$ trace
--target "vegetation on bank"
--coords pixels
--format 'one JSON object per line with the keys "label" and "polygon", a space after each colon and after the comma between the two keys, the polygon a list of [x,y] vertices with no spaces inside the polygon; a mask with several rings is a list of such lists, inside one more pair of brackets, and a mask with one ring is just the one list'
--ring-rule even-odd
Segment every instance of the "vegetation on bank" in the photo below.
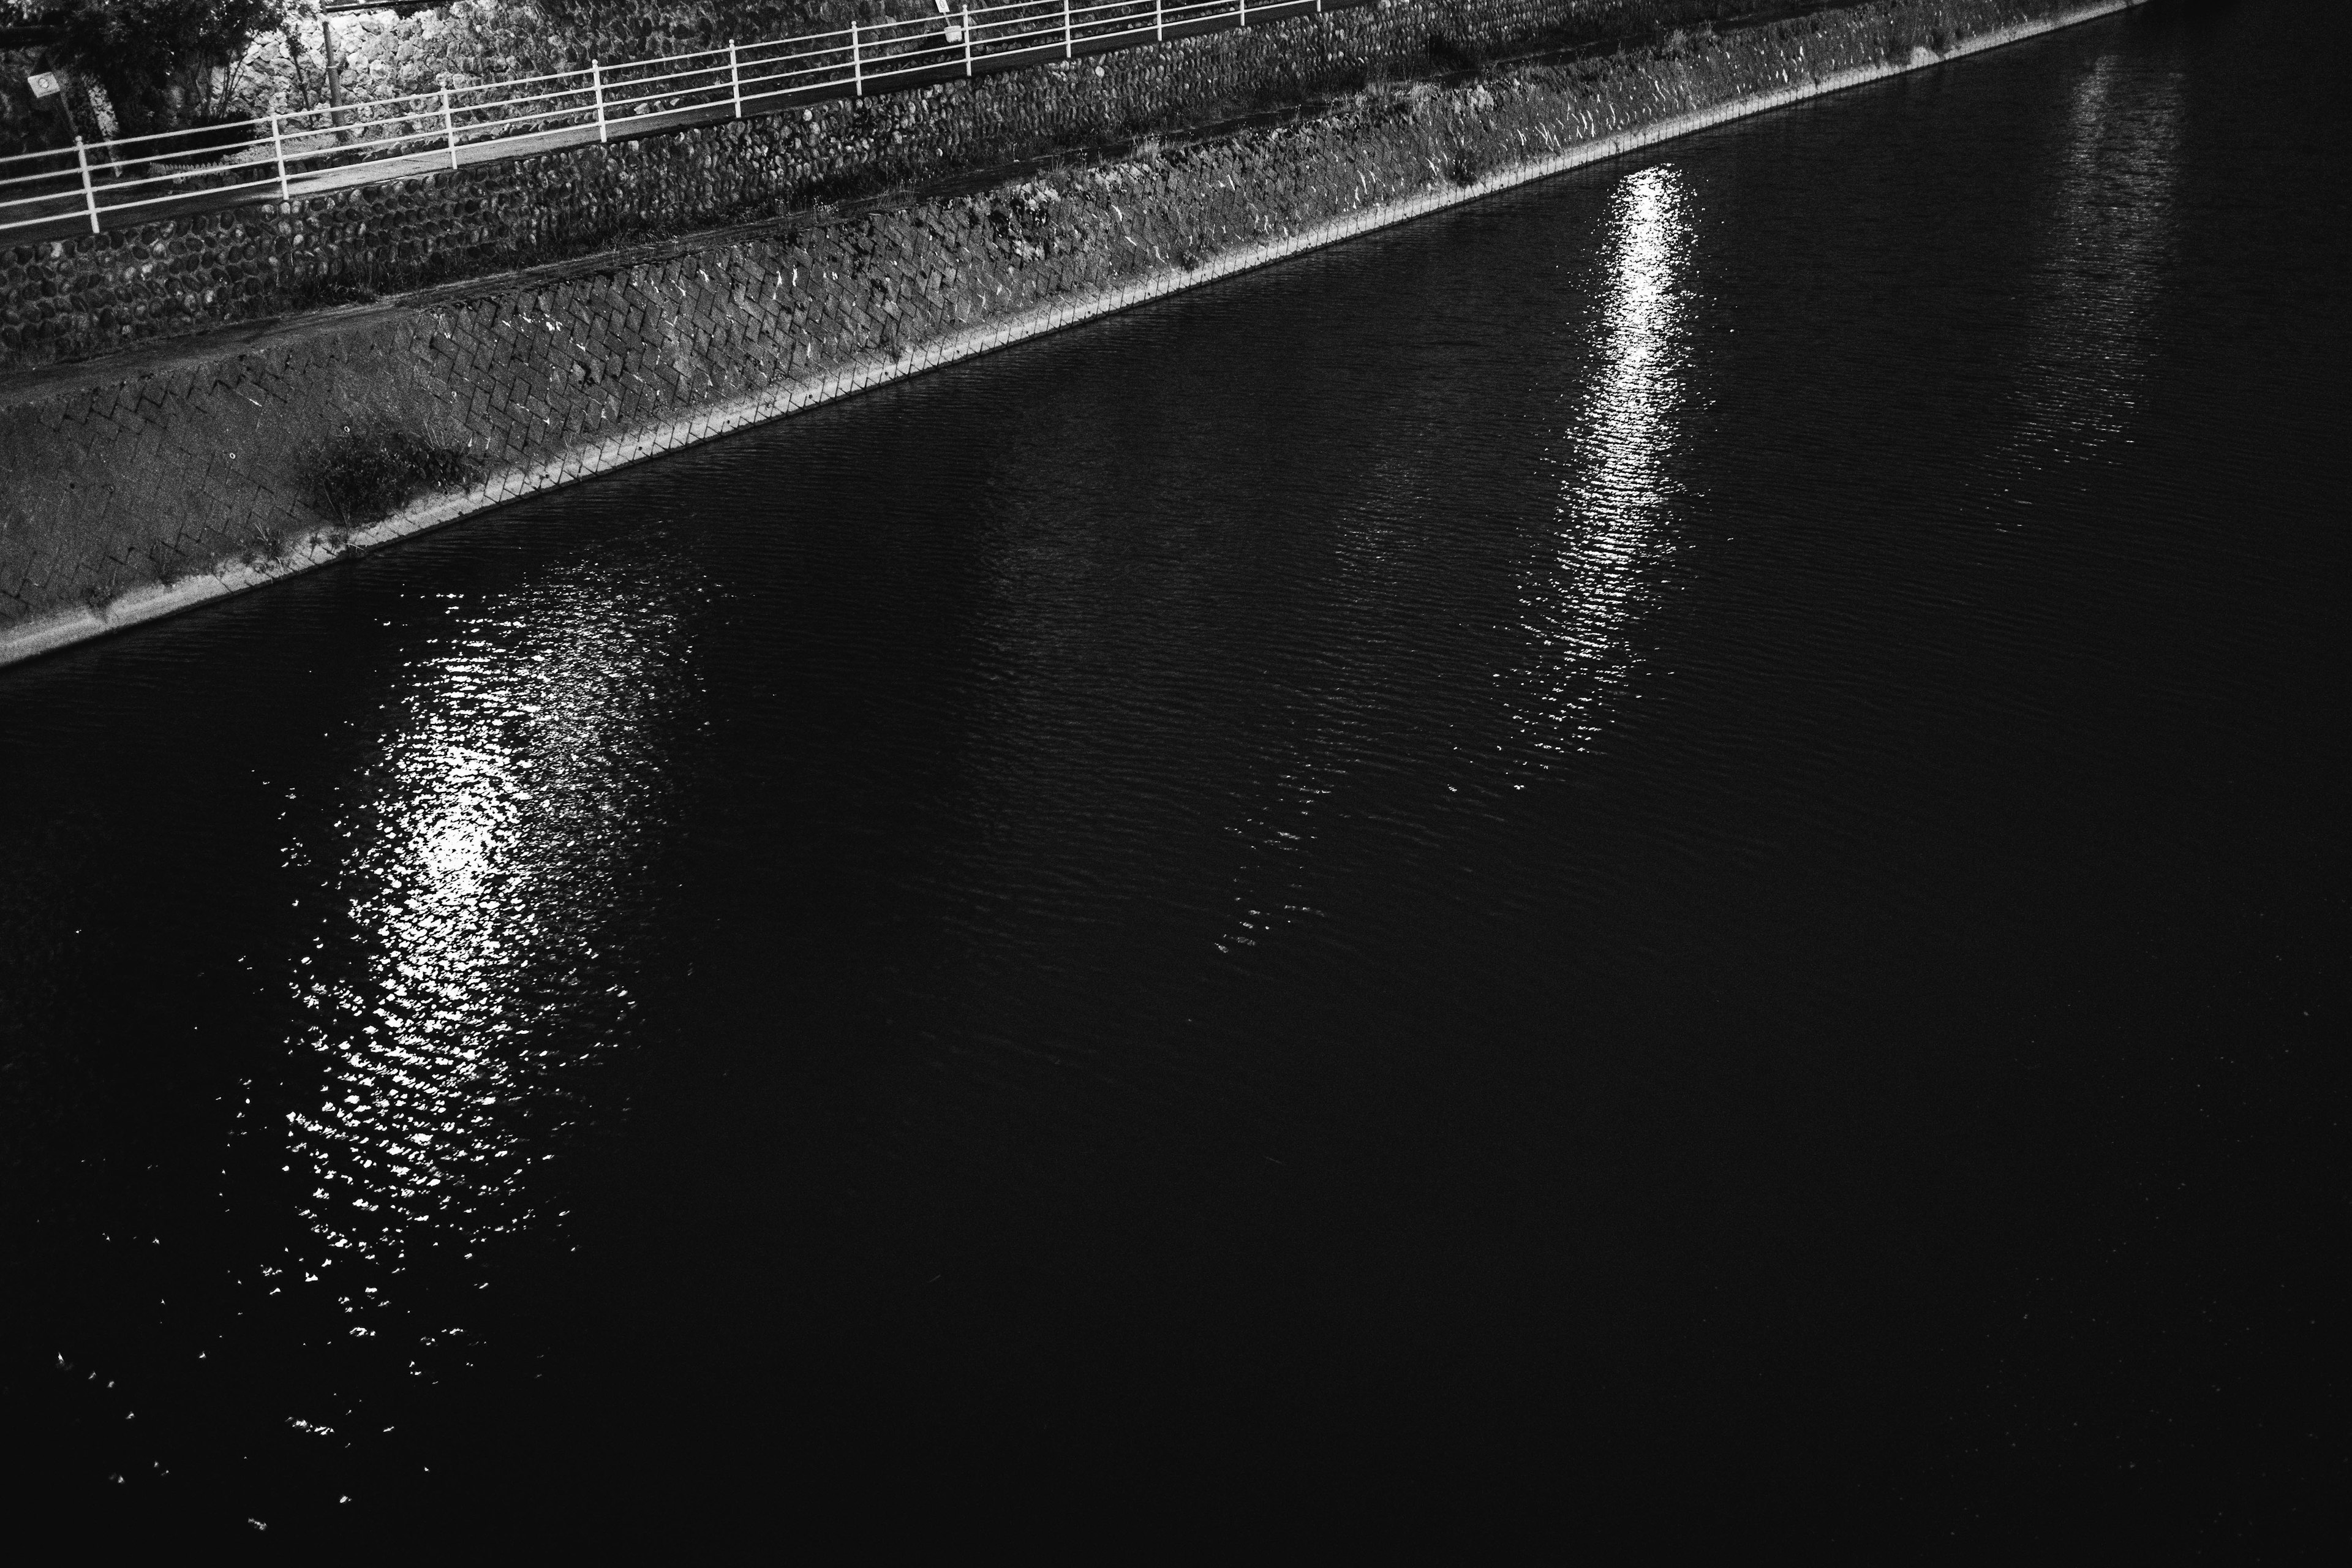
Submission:
{"label": "vegetation on bank", "polygon": [[[239,67],[257,35],[283,25],[293,0],[0,0],[0,46],[14,45],[8,69],[0,73],[0,132],[15,131],[10,140],[28,145],[53,144],[77,134],[90,136],[182,128],[242,117]],[[45,107],[34,100],[26,79],[35,69],[63,77],[68,90]],[[0,153],[19,150],[1,143]]]}
{"label": "vegetation on bank", "polygon": [[383,519],[421,494],[454,489],[478,477],[482,465],[478,458],[465,449],[401,427],[362,429],[348,424],[320,442],[310,461],[310,490],[315,506],[347,531]]}

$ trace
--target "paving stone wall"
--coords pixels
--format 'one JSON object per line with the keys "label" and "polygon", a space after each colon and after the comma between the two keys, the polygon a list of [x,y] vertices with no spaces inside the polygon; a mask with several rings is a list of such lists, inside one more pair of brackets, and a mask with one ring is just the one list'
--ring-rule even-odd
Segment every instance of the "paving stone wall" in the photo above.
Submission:
{"label": "paving stone wall", "polygon": [[0,643],[11,627],[194,576],[320,557],[383,515],[436,488],[461,495],[450,516],[539,485],[596,470],[648,428],[693,430],[696,415],[774,386],[814,385],[858,361],[919,353],[949,333],[1168,272],[1335,217],[1403,202],[1626,128],[1791,87],[2073,6],[2061,0],[1874,0],[1870,4],[1660,53],[1494,74],[1466,87],[1370,89],[1320,119],[1149,155],[1064,169],[1018,184],[822,222],[777,222],[317,319],[235,344],[110,374],[96,365],[0,384]]}

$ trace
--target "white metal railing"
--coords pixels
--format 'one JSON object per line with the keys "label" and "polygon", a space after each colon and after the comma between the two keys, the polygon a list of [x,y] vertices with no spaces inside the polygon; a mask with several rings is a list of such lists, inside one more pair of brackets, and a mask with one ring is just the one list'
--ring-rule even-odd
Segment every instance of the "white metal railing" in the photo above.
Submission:
{"label": "white metal railing", "polygon": [[587,68],[264,116],[240,121],[74,144],[70,147],[0,157],[0,244],[36,229],[58,235],[245,203],[283,200],[676,126],[768,113],[817,100],[856,97],[1149,44],[1160,39],[1372,3],[1369,0],[1024,0],[982,6],[934,0],[935,15],[852,25],[845,29]]}

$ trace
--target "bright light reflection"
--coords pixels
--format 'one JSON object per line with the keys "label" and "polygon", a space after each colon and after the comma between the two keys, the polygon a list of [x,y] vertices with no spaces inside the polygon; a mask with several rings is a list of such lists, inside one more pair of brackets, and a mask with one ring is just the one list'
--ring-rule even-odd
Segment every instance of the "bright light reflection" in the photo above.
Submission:
{"label": "bright light reflection", "polygon": [[629,1002],[616,988],[598,989],[595,949],[643,854],[653,783],[640,743],[651,709],[669,696],[657,667],[676,631],[671,614],[634,600],[628,588],[581,571],[467,615],[436,656],[420,664],[338,827],[331,906],[301,991],[321,1068],[318,1103],[290,1116],[291,1161],[314,1184],[303,1214],[316,1244],[307,1266],[356,1318],[390,1304],[404,1268],[422,1247],[465,1250],[482,1239],[538,1222],[528,1172],[546,1145],[556,1068],[610,1037]]}
{"label": "bright light reflection", "polygon": [[1668,552],[1667,507],[1675,490],[1672,471],[1672,421],[1683,394],[1684,328],[1678,277],[1693,239],[1680,170],[1664,164],[1636,173],[1619,184],[1610,214],[1600,367],[1580,401],[1559,461],[1562,473],[1558,508],[1521,586],[1523,622],[1534,657],[1517,682],[1517,716],[1525,741],[1543,763],[1588,747],[1602,729],[1606,710],[1628,689],[1640,657],[1627,631],[1655,591],[1654,565]]}

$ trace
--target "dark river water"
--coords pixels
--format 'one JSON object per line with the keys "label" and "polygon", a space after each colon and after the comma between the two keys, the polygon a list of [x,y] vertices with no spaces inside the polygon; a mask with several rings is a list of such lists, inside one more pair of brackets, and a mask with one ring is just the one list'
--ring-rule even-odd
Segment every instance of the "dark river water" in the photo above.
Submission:
{"label": "dark river water", "polygon": [[0,1263],[17,1516],[237,1534],[761,1531],[772,1542],[1005,1521],[1052,1534],[1109,1502],[1105,1544],[1213,1524],[1233,1508],[1547,1520],[1555,1535],[1787,1516],[1811,1535],[1996,1542],[2083,1529],[2246,1543],[2345,1530],[2347,741],[2344,703],[2346,107],[2318,0],[2171,4],[1651,151],[562,492],[323,574],[0,675]]}

